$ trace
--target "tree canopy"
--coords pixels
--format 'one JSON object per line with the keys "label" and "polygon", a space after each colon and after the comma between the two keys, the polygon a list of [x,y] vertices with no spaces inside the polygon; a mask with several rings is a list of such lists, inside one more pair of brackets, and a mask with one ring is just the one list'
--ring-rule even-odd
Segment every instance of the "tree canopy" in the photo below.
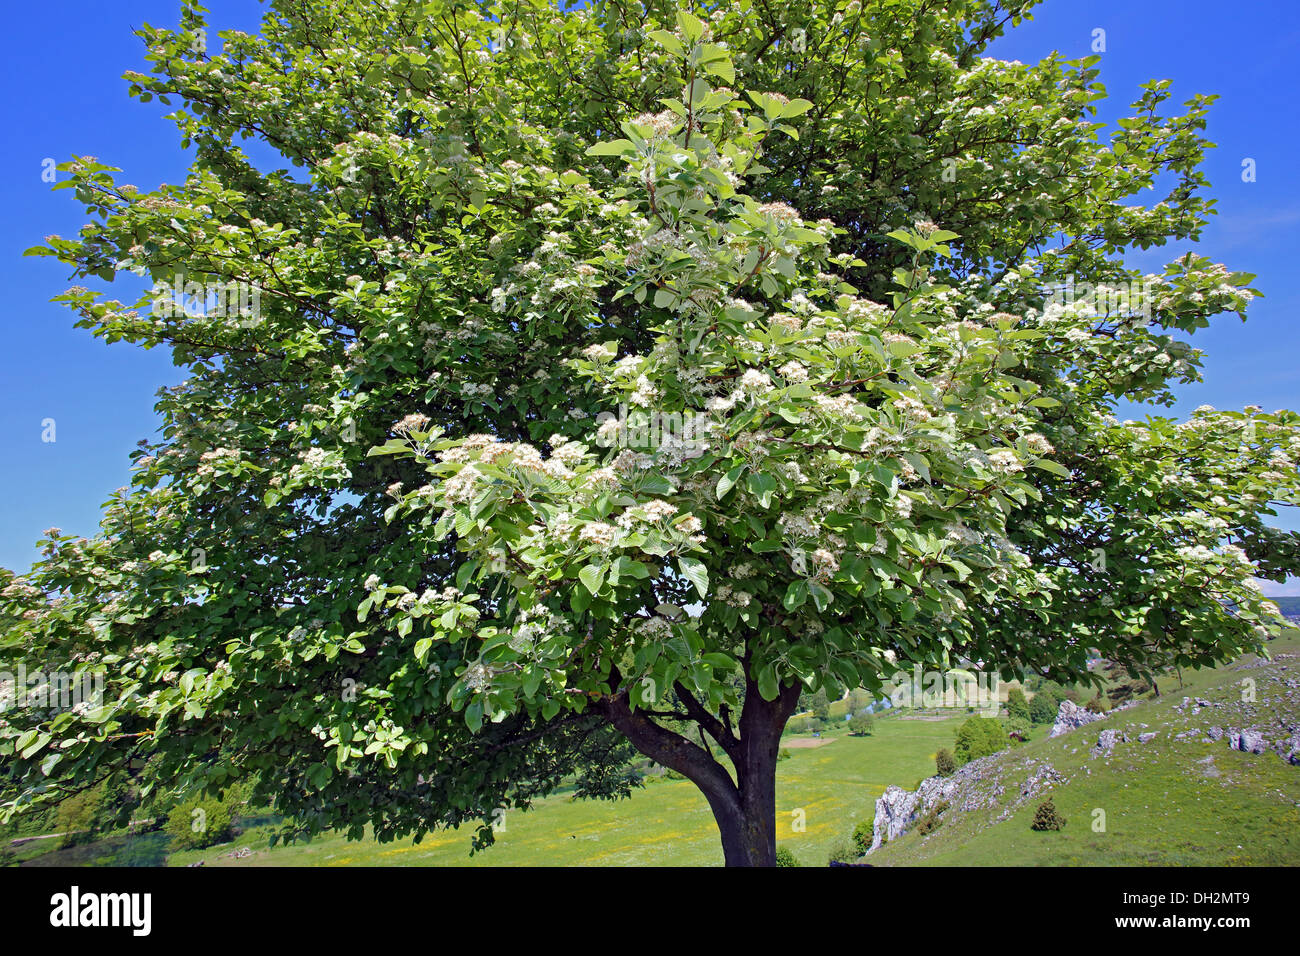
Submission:
{"label": "tree canopy", "polygon": [[[1192,246],[1212,209],[1201,168],[1209,95],[1171,109],[1167,79],[1146,84],[1114,130],[1097,121],[1099,59],[1003,62],[985,50],[1034,5],[1026,0],[803,0],[702,4],[596,2],[583,10],[520,2],[274,0],[259,34],[207,35],[202,7],[186,2],[178,29],[141,28],[153,73],[128,73],[133,96],[165,102],[194,161],[185,182],[148,191],[120,183],[111,162],[79,156],[59,168],[92,219],[75,238],[51,237],[32,254],[56,256],[82,278],[145,287],[133,303],[79,286],[60,296],[97,337],[170,350],[189,379],[159,393],[160,437],[140,443],[132,485],[113,496],[94,539],[49,533],[42,562],[4,587],[2,657],[107,672],[104,700],[74,709],[15,707],[0,722],[4,815],[56,799],[109,775],[144,775],[147,792],[195,793],[249,780],[288,817],[287,836],[335,827],[388,839],[477,820],[485,844],[494,818],[577,776],[580,794],[615,798],[631,791],[630,746],[694,780],[711,804],[729,864],[775,862],[775,764],[780,733],[802,690],[881,689],[901,665],[947,670],[965,660],[1002,674],[1082,681],[1094,652],[1138,672],[1223,661],[1260,645],[1281,619],[1251,581],[1300,570],[1298,536],[1268,526],[1276,504],[1297,504],[1298,416],[1252,408],[1117,422],[1120,399],[1172,404],[1174,386],[1199,380],[1202,356],[1186,339],[1221,313],[1246,313],[1253,277],[1200,257]],[[1167,268],[1149,276],[1125,265],[1126,251],[1175,244]]]}

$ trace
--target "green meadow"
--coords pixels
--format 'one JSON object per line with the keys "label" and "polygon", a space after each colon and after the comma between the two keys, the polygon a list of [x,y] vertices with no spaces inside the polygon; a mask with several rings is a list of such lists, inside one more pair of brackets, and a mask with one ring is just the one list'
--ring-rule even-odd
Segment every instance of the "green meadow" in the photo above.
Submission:
{"label": "green meadow", "polygon": [[[713,819],[702,795],[689,781],[656,778],[625,800],[614,802],[581,801],[561,792],[537,803],[529,812],[508,812],[492,849],[469,856],[470,831],[445,831],[426,836],[418,845],[409,840],[380,844],[371,839],[352,841],[328,835],[309,842],[266,850],[267,830],[251,830],[229,845],[170,855],[170,865],[184,865],[202,859],[205,865],[420,865],[424,866],[643,865],[721,865],[722,855]],[[787,736],[790,756],[778,766],[778,841],[806,865],[824,865],[833,843],[848,839],[857,822],[873,817],[875,800],[890,783],[910,787],[933,771],[933,756],[939,747],[949,746],[960,719],[926,720],[892,718],[877,719],[872,737],[852,737],[843,732],[821,738],[827,742],[815,748],[799,745],[813,742],[810,737]],[[253,856],[236,859],[229,854],[246,846]]]}

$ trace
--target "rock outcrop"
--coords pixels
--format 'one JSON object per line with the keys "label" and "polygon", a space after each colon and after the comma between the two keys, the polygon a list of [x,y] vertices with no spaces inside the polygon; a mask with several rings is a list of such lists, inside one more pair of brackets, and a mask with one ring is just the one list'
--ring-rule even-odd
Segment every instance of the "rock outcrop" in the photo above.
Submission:
{"label": "rock outcrop", "polygon": [[1099,713],[1095,713],[1077,705],[1071,701],[1066,700],[1061,702],[1056,719],[1049,736],[1053,738],[1092,722],[1102,719],[1106,715]]}
{"label": "rock outcrop", "polygon": [[1109,754],[1116,744],[1126,742],[1128,738],[1124,732],[1120,730],[1110,729],[1101,731],[1099,735],[1096,746],[1095,752],[1099,754]]}

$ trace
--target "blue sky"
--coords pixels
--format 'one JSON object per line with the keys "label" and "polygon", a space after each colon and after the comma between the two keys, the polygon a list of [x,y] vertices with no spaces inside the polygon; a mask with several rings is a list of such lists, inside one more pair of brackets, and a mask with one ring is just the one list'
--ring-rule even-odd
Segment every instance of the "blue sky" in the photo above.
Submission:
{"label": "blue sky", "polygon": [[[65,268],[51,260],[22,258],[21,253],[50,233],[73,235],[86,217],[67,191],[53,192],[41,178],[43,160],[90,154],[124,170],[119,179],[144,189],[182,180],[188,161],[164,107],[130,100],[122,71],[145,68],[142,45],[131,30],[144,22],[169,26],[178,20],[178,0],[47,0],[38,4],[14,4],[5,12],[11,40],[0,66],[6,96],[0,106],[0,123],[11,145],[0,153],[0,280],[7,292],[0,367],[0,565],[24,571],[37,556],[34,543],[47,526],[89,536],[97,527],[100,501],[128,480],[129,452],[159,426],[153,407],[156,389],[184,378],[166,354],[121,344],[109,347],[74,327],[70,312],[47,301],[70,285]],[[1207,355],[1205,383],[1180,390],[1176,415],[1205,403],[1228,409],[1256,403],[1268,410],[1300,406],[1299,328],[1293,320],[1300,298],[1293,237],[1300,228],[1300,87],[1294,64],[1300,52],[1300,4],[1290,0],[1257,0],[1245,5],[1206,0],[1048,0],[1028,22],[994,45],[995,55],[1030,62],[1055,49],[1072,58],[1090,54],[1096,29],[1106,31],[1101,74],[1113,100],[1102,119],[1114,119],[1147,79],[1171,78],[1176,103],[1199,91],[1221,95],[1210,114],[1209,138],[1218,144],[1205,165],[1219,209],[1197,249],[1236,270],[1253,272],[1265,297],[1253,304],[1248,323],[1226,316],[1192,339]],[[255,0],[209,0],[211,26],[257,31],[262,7]],[[1187,248],[1174,246],[1133,256],[1132,263],[1152,272]],[[1256,182],[1242,182],[1241,163],[1247,157],[1256,160]],[[43,419],[56,421],[57,441],[41,441]],[[1279,525],[1300,530],[1300,516],[1283,514]],[[1300,593],[1295,582],[1274,593]]]}

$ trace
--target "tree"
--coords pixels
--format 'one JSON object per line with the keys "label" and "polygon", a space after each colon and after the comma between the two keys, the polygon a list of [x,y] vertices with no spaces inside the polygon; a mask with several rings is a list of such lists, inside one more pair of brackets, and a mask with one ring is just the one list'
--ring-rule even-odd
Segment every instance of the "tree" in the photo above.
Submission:
{"label": "tree", "polygon": [[[973,760],[996,753],[1007,748],[1009,743],[1005,729],[1000,720],[976,716],[968,718],[959,728],[956,735],[953,754],[958,764],[963,765]],[[935,761],[939,769],[939,757]]]}
{"label": "tree", "polygon": [[1007,706],[1008,718],[1028,721],[1030,717],[1030,711],[1028,701],[1023,691],[1019,688],[1013,688],[1008,691]]}
{"label": "tree", "polygon": [[1041,724],[1054,722],[1059,709],[1059,700],[1045,687],[1038,691],[1029,703],[1029,717],[1032,722]]}
{"label": "tree", "polygon": [[[132,486],[115,495],[93,540],[48,533],[44,560],[4,588],[4,654],[108,672],[103,702],[74,712],[20,707],[0,729],[4,816],[53,800],[107,768],[149,765],[152,781],[211,794],[248,775],[302,835],[332,827],[385,839],[478,821],[478,845],[492,842],[492,821],[577,775],[580,795],[613,798],[630,793],[629,746],[695,782],[713,810],[728,864],[773,864],[780,733],[803,691],[881,690],[899,667],[948,668],[979,659],[1008,679],[1032,670],[1074,683],[1094,652],[1133,667],[1217,663],[1259,644],[1280,619],[1249,581],[1300,570],[1300,536],[1270,529],[1273,502],[1296,503],[1297,415],[1253,409],[1121,423],[1110,415],[1118,399],[1170,403],[1172,385],[1199,379],[1200,354],[1182,338],[1251,299],[1250,277],[1187,252],[1150,277],[1124,266],[1126,249],[1195,240],[1211,209],[1202,172],[1207,96],[1168,112],[1168,80],[1147,84],[1110,140],[1097,136],[1098,59],[1017,64],[986,57],[987,45],[1031,6],[1028,1],[795,0],[685,12],[662,0],[559,11],[539,1],[410,0],[363,7],[320,0],[272,6],[257,37],[229,31],[205,47],[203,12],[187,3],[178,30],[143,27],[153,74],[128,73],[134,96],[166,99],[195,162],[185,183],[141,191],[91,156],[62,164],[63,183],[93,214],[81,233],[31,250],[69,264],[77,279],[154,283],[129,305],[78,285],[61,297],[100,338],[168,348],[191,377],[160,394],[163,435],[139,449]],[[285,160],[268,170],[240,145],[251,136]]]}
{"label": "tree", "polygon": [[1030,828],[1035,831],[1059,831],[1065,826],[1066,820],[1059,813],[1051,796],[1037,806]]}
{"label": "tree", "polygon": [[850,733],[855,736],[865,736],[872,734],[874,726],[874,721],[872,715],[864,711],[855,714],[848,720]]}
{"label": "tree", "polygon": [[232,835],[233,818],[231,805],[227,801],[196,796],[171,809],[163,830],[171,837],[171,847],[176,850],[200,849],[227,841]]}
{"label": "tree", "polygon": [[820,687],[813,697],[811,705],[811,710],[814,718],[819,722],[823,724],[830,721],[830,704],[824,689]]}

